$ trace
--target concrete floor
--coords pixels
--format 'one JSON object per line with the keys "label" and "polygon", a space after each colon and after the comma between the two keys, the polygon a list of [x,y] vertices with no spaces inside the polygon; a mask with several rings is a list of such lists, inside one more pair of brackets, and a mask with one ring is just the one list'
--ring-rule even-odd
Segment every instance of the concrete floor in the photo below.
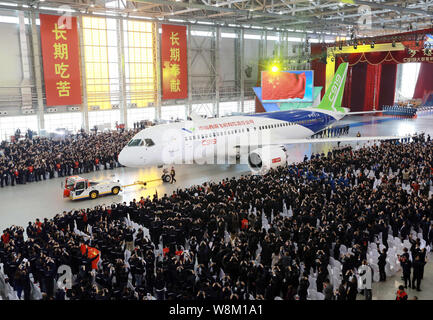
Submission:
{"label": "concrete floor", "polygon": [[[205,165],[199,166],[185,165],[176,167],[176,177],[178,182],[174,184],[165,184],[159,181],[150,182],[146,187],[136,186],[129,187],[116,196],[107,196],[92,200],[80,200],[75,202],[62,198],[62,186],[63,178],[58,178],[41,182],[0,189],[0,231],[9,226],[14,225],[26,226],[29,221],[33,221],[37,218],[50,218],[61,212],[76,209],[93,207],[97,205],[110,205],[111,203],[128,202],[135,198],[139,200],[141,196],[151,196],[157,191],[159,195],[169,194],[178,188],[186,187],[208,181],[219,181],[227,177],[237,177],[244,174],[250,174],[247,165]],[[364,136],[395,135],[405,135],[417,132],[429,133],[433,138],[433,114],[413,119],[401,119],[385,117],[361,116],[350,116],[341,121],[338,125],[351,125],[349,136],[355,136],[358,131]],[[85,177],[99,179],[112,179],[119,180],[123,184],[129,184],[138,180],[143,181],[158,179],[161,174],[161,170],[156,168],[137,169],[127,168],[118,168],[113,170],[103,171],[81,175]],[[311,144],[288,146],[290,162],[302,161],[305,155],[309,156],[313,153],[325,153],[334,147],[337,143],[327,143],[325,144]],[[373,287],[373,299],[395,299],[395,293],[401,282],[400,276],[395,276],[384,283],[375,283]],[[420,299],[433,299],[433,263],[427,263],[425,271],[425,276],[421,287],[424,291],[420,292],[410,289],[408,293],[410,298],[416,295]]]}
{"label": "concrete floor", "polygon": [[[397,290],[400,285],[404,285],[404,281],[401,280],[402,273],[401,271],[394,276],[387,278],[386,282],[377,282],[373,283],[372,288],[372,300],[395,300]],[[425,266],[424,275],[420,287],[421,291],[419,292],[415,289],[406,288],[406,291],[408,295],[408,299],[410,300],[416,297],[420,300],[433,300],[433,264],[431,260],[433,255],[430,253],[428,256],[428,260],[429,260]],[[362,301],[364,298],[362,295],[358,294],[357,299]]]}

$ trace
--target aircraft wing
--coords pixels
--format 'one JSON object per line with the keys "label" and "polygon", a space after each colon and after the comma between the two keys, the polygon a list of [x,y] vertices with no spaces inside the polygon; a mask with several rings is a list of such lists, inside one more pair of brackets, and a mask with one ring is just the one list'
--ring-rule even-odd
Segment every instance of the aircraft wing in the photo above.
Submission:
{"label": "aircraft wing", "polygon": [[[261,146],[276,145],[302,144],[317,143],[347,142],[368,141],[394,140],[411,137],[412,136],[365,136],[363,137],[347,137],[325,138],[317,138],[311,139],[313,138],[295,139],[284,139],[274,140],[269,143],[265,142],[261,143]],[[245,147],[248,145],[239,145],[235,147]]]}
{"label": "aircraft wing", "polygon": [[348,112],[344,115],[355,115],[368,114],[381,113],[385,111],[381,110],[377,110],[375,111],[362,111]]}
{"label": "aircraft wing", "polygon": [[313,139],[309,138],[301,139],[283,139],[277,144],[296,144],[315,143],[319,143],[342,142],[347,142],[368,141],[391,140],[406,138],[402,136],[366,136],[364,137],[347,137],[325,138],[317,138]]}

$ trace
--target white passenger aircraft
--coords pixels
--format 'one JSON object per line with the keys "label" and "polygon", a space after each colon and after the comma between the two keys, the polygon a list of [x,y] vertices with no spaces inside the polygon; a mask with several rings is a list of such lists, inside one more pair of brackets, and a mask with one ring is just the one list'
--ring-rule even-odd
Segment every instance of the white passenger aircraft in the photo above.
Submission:
{"label": "white passenger aircraft", "polygon": [[253,172],[257,172],[284,164],[287,159],[285,145],[304,143],[387,140],[400,138],[395,136],[367,137],[345,137],[318,139],[308,139],[312,135],[328,127],[348,114],[359,114],[364,112],[350,112],[341,105],[348,67],[348,63],[342,63],[339,67],[329,88],[318,106],[302,109],[207,119],[192,114],[192,120],[176,123],[158,125],[144,129],[135,135],[119,154],[119,162],[126,167],[134,167],[159,166],[175,164],[235,164],[240,157],[240,163],[247,163]]}

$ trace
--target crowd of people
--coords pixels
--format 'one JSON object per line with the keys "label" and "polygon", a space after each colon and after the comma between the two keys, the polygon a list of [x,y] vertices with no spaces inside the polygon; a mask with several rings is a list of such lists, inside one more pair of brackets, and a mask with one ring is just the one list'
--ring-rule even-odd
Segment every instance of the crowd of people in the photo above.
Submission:
{"label": "crowd of people", "polygon": [[119,166],[118,160],[118,155],[121,150],[139,129],[133,130],[104,132],[88,134],[83,131],[73,135],[67,135],[62,139],[39,137],[35,137],[27,135],[24,139],[16,139],[12,142],[4,141],[0,142],[0,187],[10,186],[60,177],[100,170],[100,168],[108,169],[112,169]]}
{"label": "crowd of people", "polygon": [[[410,235],[413,230],[422,234],[427,246],[432,246],[433,238],[432,212],[433,202],[430,191],[433,171],[433,145],[429,138],[422,136],[407,143],[385,142],[356,150],[346,146],[298,163],[277,168],[262,176],[248,175],[176,190],[171,194],[157,195],[131,202],[61,213],[43,221],[30,222],[26,229],[14,226],[4,231],[0,247],[0,257],[6,280],[22,299],[29,299],[33,297],[32,280],[40,286],[44,299],[124,299],[128,300],[159,299],[228,299],[232,300],[267,299],[307,300],[310,284],[309,275],[317,274],[316,289],[328,300],[356,300],[360,289],[357,280],[361,266],[368,267],[367,252],[369,244],[382,242],[385,248],[379,251],[380,281],[387,279],[383,272],[386,261],[389,234],[411,242],[412,247],[400,257],[404,278],[408,277],[404,259],[411,260],[415,284],[419,290],[426,259],[426,249],[420,247],[420,241]],[[66,290],[57,287],[57,268],[63,264],[71,267],[73,276],[72,287]],[[327,267],[331,258],[342,262],[342,283],[334,289],[331,285]],[[340,249],[343,245],[351,250],[342,255]],[[93,247],[99,254],[89,256]],[[112,147],[113,156],[117,147]]]}
{"label": "crowd of people", "polygon": [[314,134],[312,137],[313,138],[317,138],[334,137],[338,137],[342,135],[347,135],[349,132],[350,125],[346,125],[344,126],[339,126],[327,128]]}

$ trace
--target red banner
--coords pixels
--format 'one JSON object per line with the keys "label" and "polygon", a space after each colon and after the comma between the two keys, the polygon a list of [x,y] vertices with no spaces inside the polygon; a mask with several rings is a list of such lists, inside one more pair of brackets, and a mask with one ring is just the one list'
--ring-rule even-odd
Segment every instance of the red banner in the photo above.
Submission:
{"label": "red banner", "polygon": [[162,27],[161,55],[162,77],[162,99],[166,100],[171,99],[186,99],[188,95],[187,54],[187,45],[186,26],[169,25],[163,24]]}
{"label": "red banner", "polygon": [[79,53],[79,49],[77,27],[76,17],[48,15],[40,14],[40,26],[44,75],[47,106],[69,105],[82,104]]}

